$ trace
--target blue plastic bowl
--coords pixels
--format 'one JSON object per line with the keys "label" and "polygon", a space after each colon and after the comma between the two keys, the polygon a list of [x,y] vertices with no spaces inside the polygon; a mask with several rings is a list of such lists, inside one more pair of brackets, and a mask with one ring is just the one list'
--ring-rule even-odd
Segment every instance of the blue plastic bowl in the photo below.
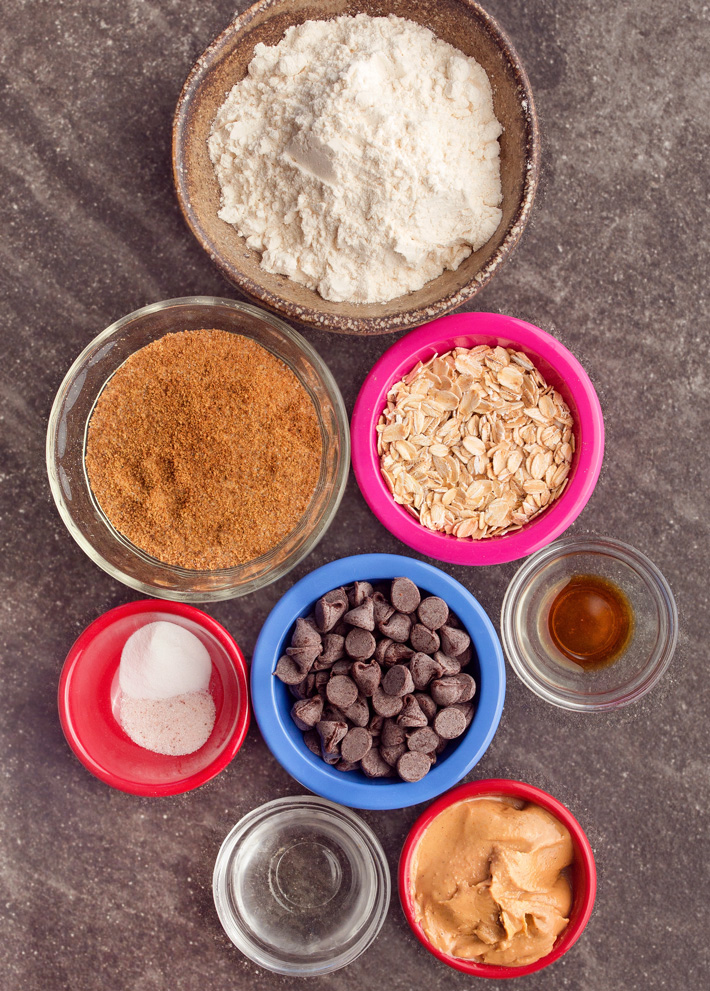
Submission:
{"label": "blue plastic bowl", "polygon": [[[505,670],[501,646],[491,621],[473,595],[458,582],[438,568],[406,556],[383,554],[364,554],[334,561],[305,576],[284,595],[267,618],[256,644],[251,667],[251,685],[253,712],[267,745],[280,764],[302,785],[314,793],[335,802],[355,808],[381,810],[407,807],[433,799],[454,785],[477,764],[492,740],[501,716],[505,691]],[[286,686],[272,675],[278,660],[284,652],[296,619],[309,613],[317,599],[331,589],[360,580],[385,580],[400,576],[408,577],[425,592],[442,597],[458,617],[471,637],[476,652],[470,669],[477,682],[476,709],[471,725],[457,741],[453,741],[428,774],[418,782],[408,783],[393,779],[369,779],[360,771],[344,772],[335,770],[309,751],[289,714],[294,700]]]}

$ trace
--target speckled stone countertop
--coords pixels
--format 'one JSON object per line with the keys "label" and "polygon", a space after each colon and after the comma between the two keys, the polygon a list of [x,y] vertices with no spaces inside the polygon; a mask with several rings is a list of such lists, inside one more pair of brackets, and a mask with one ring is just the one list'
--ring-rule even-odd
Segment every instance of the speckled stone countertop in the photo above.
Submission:
{"label": "speckled stone countertop", "polygon": [[[2,323],[0,374],[1,649],[0,748],[0,986],[8,991],[208,991],[297,989],[306,985],[257,969],[232,946],[221,930],[211,900],[211,871],[221,840],[242,814],[268,799],[301,791],[268,753],[254,725],[237,759],[210,784],[181,798],[144,800],[115,792],[91,777],[71,754],[61,734],[56,707],[56,685],[65,654],[80,631],[103,611],[136,596],[94,566],[67,534],[51,501],[44,466],[44,430],[54,394],[70,364],[88,341],[113,320],[150,301],[192,294],[233,295],[182,223],[170,181],[170,124],[176,98],[193,61],[233,15],[238,0],[5,0],[0,34],[2,194],[0,200]],[[620,536],[644,550],[669,578],[682,618],[680,648],[662,684],[642,702],[614,714],[585,716],[554,710],[528,692],[510,671],[504,716],[492,746],[470,777],[515,776],[551,791],[581,819],[596,852],[600,889],[591,923],[574,949],[552,968],[516,983],[520,991],[699,990],[708,974],[708,554],[708,205],[710,10],[701,0],[487,0],[510,33],[530,74],[543,128],[543,177],[531,224],[512,258],[470,307],[518,315],[552,332],[576,353],[598,389],[606,419],[607,452],[597,490],[571,532]],[[232,631],[248,655],[269,609],[296,578],[324,562],[355,551],[407,552],[370,514],[351,477],[342,507],[326,538],[292,575],[256,594],[206,609]],[[311,983],[315,989],[465,989],[474,982],[438,963],[414,940],[394,897],[385,926],[372,948],[351,967]],[[359,339],[310,332],[310,339],[332,367],[350,410],[363,376],[393,338]],[[504,590],[515,570],[513,565],[480,570],[449,567],[497,620]],[[405,833],[422,808],[363,814],[382,840],[394,871]]]}

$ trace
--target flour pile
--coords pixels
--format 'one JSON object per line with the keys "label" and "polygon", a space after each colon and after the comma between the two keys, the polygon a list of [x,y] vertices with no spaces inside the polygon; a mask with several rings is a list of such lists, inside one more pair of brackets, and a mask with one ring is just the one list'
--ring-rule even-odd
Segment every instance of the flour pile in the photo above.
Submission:
{"label": "flour pile", "polygon": [[382,302],[417,289],[447,269],[456,270],[465,257],[489,240],[501,221],[501,188],[498,138],[502,129],[494,114],[490,83],[482,66],[420,26],[402,18],[360,16],[308,22],[289,29],[276,47],[257,46],[246,78],[234,86],[215,117],[208,147],[221,188],[220,219],[234,225],[250,247],[262,253],[261,265],[270,272],[285,275],[333,301]]}

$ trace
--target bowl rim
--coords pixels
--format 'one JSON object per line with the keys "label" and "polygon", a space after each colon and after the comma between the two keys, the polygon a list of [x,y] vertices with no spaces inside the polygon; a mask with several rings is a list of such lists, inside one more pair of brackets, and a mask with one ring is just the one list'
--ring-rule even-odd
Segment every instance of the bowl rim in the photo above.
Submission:
{"label": "bowl rim", "polygon": [[[113,578],[145,595],[154,596],[170,601],[201,603],[236,598],[266,586],[284,576],[314,549],[330,527],[342,500],[348,480],[351,454],[347,412],[339,386],[327,363],[305,337],[275,314],[246,302],[222,297],[197,295],[161,300],[139,308],[117,319],[89,341],[68,369],[56,392],[48,419],[45,448],[45,460],[50,489],[55,505],[68,532],[86,555],[99,567]],[[67,503],[56,466],[61,411],[65,398],[80,375],[89,356],[104,342],[132,322],[160,311],[181,306],[206,307],[222,306],[246,313],[266,322],[294,343],[309,361],[332,399],[342,452],[329,509],[324,513],[319,526],[304,542],[297,557],[289,557],[259,578],[237,585],[213,590],[187,591],[151,584],[136,578],[107,561],[75,523]],[[239,569],[226,569],[204,572],[169,566],[173,572],[188,575],[221,574]]]}
{"label": "bowl rim", "polygon": [[[533,973],[547,967],[562,956],[577,942],[588,922],[593,909],[597,886],[596,865],[591,845],[582,827],[572,813],[560,801],[541,789],[527,783],[511,779],[493,778],[474,781],[459,785],[440,797],[421,814],[410,829],[401,851],[398,868],[398,888],[401,906],[412,931],[425,948],[442,962],[455,969],[474,976],[497,979],[513,978]],[[409,880],[417,847],[424,832],[436,817],[447,808],[462,801],[474,798],[500,795],[517,797],[543,808],[565,825],[571,834],[575,850],[576,866],[582,881],[582,894],[574,920],[570,921],[558,938],[551,952],[534,963],[518,967],[485,964],[454,957],[439,950],[431,944],[416,918]]]}
{"label": "bowl rim", "polygon": [[[501,607],[500,629],[504,651],[513,670],[523,684],[545,702],[570,711],[587,712],[606,711],[627,706],[640,699],[653,689],[669,667],[677,646],[679,631],[677,606],[670,585],[660,570],[648,556],[631,545],[616,538],[589,536],[572,536],[555,542],[539,551],[523,563],[507,586]],[[514,621],[519,605],[519,595],[525,584],[534,578],[541,569],[557,558],[565,557],[572,548],[581,552],[605,554],[633,568],[643,577],[655,600],[661,616],[661,626],[667,629],[668,636],[656,646],[629,690],[628,685],[592,696],[580,696],[571,691],[563,694],[552,689],[536,677],[514,633]],[[639,681],[640,675],[645,673],[645,677]]]}
{"label": "bowl rim", "polygon": [[252,301],[288,319],[307,326],[339,333],[374,335],[405,330],[434,319],[461,306],[485,286],[517,245],[528,222],[534,201],[540,173],[540,137],[538,119],[530,81],[522,62],[510,38],[499,22],[475,0],[457,0],[471,9],[494,39],[514,77],[525,124],[526,144],[523,184],[519,203],[499,246],[490,258],[463,287],[447,294],[432,304],[420,305],[384,316],[351,317],[336,313],[324,313],[313,307],[290,302],[243,273],[235,263],[224,257],[218,245],[209,236],[192,205],[184,151],[188,133],[191,127],[190,112],[193,99],[213,66],[220,60],[234,35],[246,29],[260,12],[285,0],[258,0],[229,23],[196,60],[181,90],[173,117],[171,146],[173,182],[180,210],[187,225],[200,245],[223,275]]}
{"label": "bowl rim", "polygon": [[[352,467],[362,495],[379,521],[397,538],[416,551],[434,559],[454,564],[487,565],[506,563],[532,554],[560,536],[580,514],[591,496],[600,473],[604,452],[604,423],[600,403],[592,382],[578,359],[551,334],[519,318],[488,312],[464,312],[443,317],[405,335],[386,351],[367,375],[356,400],[351,420]],[[479,541],[463,540],[426,529],[395,503],[382,478],[376,444],[376,427],[390,387],[410,371],[420,357],[430,357],[458,346],[472,346],[466,339],[481,338],[483,343],[506,342],[525,352],[531,351],[552,366],[564,380],[576,405],[582,441],[576,452],[577,466],[574,476],[561,497],[522,529],[502,536]]]}
{"label": "bowl rim", "polygon": [[[491,620],[476,598],[458,581],[435,566],[403,555],[372,553],[345,557],[326,564],[309,573],[287,591],[267,617],[255,646],[251,666],[251,692],[254,715],[268,748],[284,769],[305,788],[324,798],[359,809],[384,810],[403,808],[432,799],[457,782],[481,759],[497,730],[504,703],[506,674],[501,645]],[[421,588],[445,599],[471,636],[481,667],[486,667],[486,677],[482,676],[474,719],[461,738],[459,746],[418,782],[353,780],[353,776],[335,770],[313,756],[305,748],[297,748],[284,726],[290,715],[282,712],[274,694],[281,684],[274,679],[273,672],[279,653],[279,647],[298,616],[302,614],[325,592],[357,580],[391,579],[400,576],[408,577]],[[474,729],[481,736],[474,749],[467,748],[464,741]]]}
{"label": "bowl rim", "polygon": [[[112,608],[99,616],[86,627],[69,649],[61,671],[57,694],[58,713],[62,730],[69,746],[82,765],[94,776],[115,789],[131,794],[152,797],[158,797],[182,794],[201,786],[221,772],[234,758],[244,741],[250,722],[250,709],[246,660],[236,641],[220,623],[208,614],[189,604],[160,599],[141,599]],[[234,731],[217,757],[200,771],[174,781],[151,785],[140,783],[113,772],[96,762],[82,744],[75,729],[71,692],[71,677],[81,662],[87,648],[99,634],[122,618],[147,612],[161,612],[181,616],[201,626],[217,640],[231,662],[242,702]]]}

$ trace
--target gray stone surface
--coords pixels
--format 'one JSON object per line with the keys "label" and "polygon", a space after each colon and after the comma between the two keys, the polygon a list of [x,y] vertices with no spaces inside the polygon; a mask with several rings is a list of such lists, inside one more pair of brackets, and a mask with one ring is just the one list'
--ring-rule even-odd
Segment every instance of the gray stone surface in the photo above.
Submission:
{"label": "gray stone surface", "polygon": [[[171,112],[193,60],[232,16],[236,0],[45,0],[4,0],[0,41],[1,269],[3,297],[0,496],[2,678],[0,784],[0,985],[10,991],[183,991],[303,987],[253,967],[224,937],[211,903],[211,869],[222,838],[243,813],[268,799],[300,791],[267,751],[254,726],[234,763],[210,785],[184,797],[150,801],[112,791],[85,772],[64,744],[56,713],[56,686],[63,659],[78,633],[101,612],[135,596],[95,567],[70,539],[51,503],[44,467],[44,431],[53,395],[76,354],[106,324],[144,303],[190,293],[232,294],[184,227],[172,192],[169,157]],[[550,709],[511,677],[500,731],[471,777],[514,776],[548,789],[571,808],[585,826],[597,856],[600,892],[588,930],[567,957],[540,975],[518,980],[520,991],[699,989],[707,976],[708,710],[707,638],[708,472],[708,182],[710,9],[699,0],[677,5],[654,0],[489,0],[488,7],[508,28],[529,71],[542,121],[544,174],[532,222],[517,252],[471,307],[515,314],[550,330],[576,353],[597,385],[607,421],[607,454],[597,490],[572,531],[620,536],[646,551],[667,576],[677,597],[682,627],[680,647],[665,681],[646,700],[623,712],[585,717]],[[296,577],[345,553],[375,550],[407,551],[372,518],[351,478],[344,503],[327,537],[294,574],[255,595],[206,609],[232,631],[248,654],[267,612]],[[357,963],[312,985],[337,991],[384,982],[394,990],[468,988],[473,982],[439,964],[414,941],[395,898],[380,938]],[[331,365],[351,409],[361,379],[392,338],[365,341],[313,333],[309,337]],[[495,620],[514,565],[482,570],[448,569],[477,595]],[[363,814],[386,846],[393,871],[405,833],[421,809]]]}

